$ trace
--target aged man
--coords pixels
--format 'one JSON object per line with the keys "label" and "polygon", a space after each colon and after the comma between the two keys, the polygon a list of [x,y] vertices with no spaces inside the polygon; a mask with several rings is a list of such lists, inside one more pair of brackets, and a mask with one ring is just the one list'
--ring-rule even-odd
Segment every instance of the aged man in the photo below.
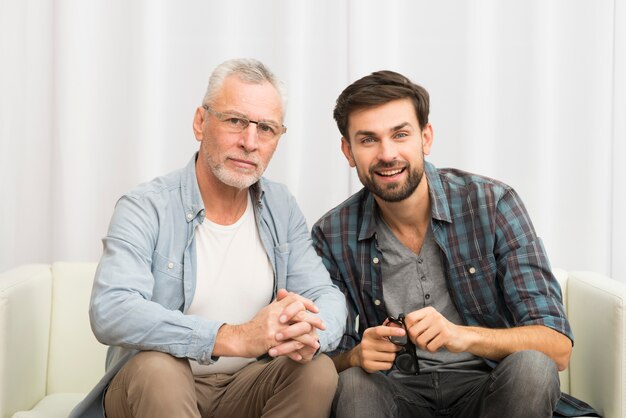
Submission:
{"label": "aged man", "polygon": [[283,186],[261,177],[284,131],[284,100],[280,83],[265,65],[255,60],[229,60],[213,70],[203,102],[194,113],[193,132],[201,147],[186,167],[140,186],[118,200],[104,244],[103,255],[96,273],[90,309],[91,326],[97,338],[109,347],[106,375],[71,416],[118,417],[327,417],[337,383],[337,374],[331,359],[321,353],[335,348],[343,333],[346,316],[345,298],[330,280],[329,275],[312,246],[306,223],[292,195]]}

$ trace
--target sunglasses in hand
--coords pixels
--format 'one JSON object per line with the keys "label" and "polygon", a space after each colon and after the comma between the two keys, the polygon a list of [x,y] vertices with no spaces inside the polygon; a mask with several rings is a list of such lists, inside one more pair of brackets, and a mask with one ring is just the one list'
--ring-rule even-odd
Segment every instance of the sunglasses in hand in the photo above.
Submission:
{"label": "sunglasses in hand", "polygon": [[397,318],[390,316],[385,320],[384,325],[393,326],[393,325],[404,328],[405,332],[405,336],[393,336],[387,337],[390,342],[403,348],[396,354],[396,356],[394,363],[399,372],[416,375],[420,374],[420,370],[415,345],[408,336],[409,334],[405,322],[405,315],[401,312]]}

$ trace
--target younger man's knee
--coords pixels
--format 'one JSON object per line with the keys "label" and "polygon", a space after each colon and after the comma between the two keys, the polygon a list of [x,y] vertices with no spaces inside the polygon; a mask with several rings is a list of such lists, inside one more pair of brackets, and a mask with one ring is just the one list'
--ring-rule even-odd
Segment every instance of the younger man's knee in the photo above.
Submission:
{"label": "younger man's knee", "polygon": [[527,350],[514,353],[508,356],[501,364],[503,370],[495,372],[500,376],[501,384],[509,384],[523,392],[530,397],[542,397],[557,398],[560,394],[560,384],[557,366],[554,361],[544,354],[535,350]]}

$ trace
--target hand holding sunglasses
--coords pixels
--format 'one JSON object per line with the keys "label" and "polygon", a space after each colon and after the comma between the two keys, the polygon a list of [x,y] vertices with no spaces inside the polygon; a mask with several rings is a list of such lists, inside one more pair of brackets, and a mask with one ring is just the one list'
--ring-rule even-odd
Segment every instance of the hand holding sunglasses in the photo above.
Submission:
{"label": "hand holding sunglasses", "polygon": [[389,341],[398,346],[402,347],[400,351],[397,352],[394,364],[399,371],[403,373],[416,375],[420,374],[419,362],[416,352],[416,348],[409,336],[405,321],[405,313],[400,313],[397,319],[391,316],[386,319],[384,325],[391,326],[390,324],[403,328],[405,332],[404,336],[392,336],[388,337]]}

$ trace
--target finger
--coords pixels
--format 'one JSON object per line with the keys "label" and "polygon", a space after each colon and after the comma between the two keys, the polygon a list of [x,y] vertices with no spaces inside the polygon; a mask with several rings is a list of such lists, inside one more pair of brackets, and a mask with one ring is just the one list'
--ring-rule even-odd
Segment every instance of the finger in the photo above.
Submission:
{"label": "finger", "polygon": [[428,342],[425,346],[425,349],[430,352],[433,353],[437,351],[441,348],[445,346],[445,340],[441,334],[439,334]]}
{"label": "finger", "polygon": [[283,341],[295,338],[309,333],[312,329],[311,325],[305,322],[298,322],[280,330],[280,331],[276,333],[275,338],[278,341]]}
{"label": "finger", "polygon": [[387,337],[396,336],[404,336],[406,331],[402,328],[386,326],[382,326],[372,327],[367,329],[364,334],[377,339],[387,339]]}
{"label": "finger", "polygon": [[[446,325],[446,321],[441,315],[429,315],[407,328],[413,341],[426,343],[436,336]],[[422,337],[425,333],[427,334],[423,337]]]}
{"label": "finger", "polygon": [[303,363],[308,362],[312,360],[317,350],[314,350],[310,348],[306,347],[305,347],[297,352],[301,355],[301,358],[300,363]]}
{"label": "finger", "polygon": [[291,320],[294,322],[305,322],[309,323],[313,327],[322,330],[327,329],[322,319],[318,316],[307,311],[301,311],[296,314]]}
{"label": "finger", "polygon": [[361,341],[361,347],[364,358],[381,359],[391,359],[395,358],[395,354],[403,348],[398,345],[394,344],[384,338],[383,340],[379,340]]}
{"label": "finger", "polygon": [[288,323],[289,321],[293,321],[293,319],[297,314],[306,310],[305,306],[303,302],[299,300],[295,300],[283,308],[280,315],[279,319],[281,323]]}
{"label": "finger", "polygon": [[426,350],[429,343],[439,334],[439,330],[435,328],[431,327],[426,329],[418,335],[415,339],[415,343],[418,347]]}
{"label": "finger", "polygon": [[363,363],[363,368],[366,372],[371,373],[379,371],[388,370],[393,366],[393,361],[389,362],[383,361],[367,361]]}
{"label": "finger", "polygon": [[289,340],[269,349],[268,353],[271,357],[275,357],[288,354],[303,348],[303,344],[297,341],[293,340]]}
{"label": "finger", "polygon": [[293,302],[298,301],[302,302],[306,310],[308,310],[315,313],[319,312],[319,308],[315,304],[314,302],[309,299],[298,294],[291,292],[287,292],[289,293],[285,297],[280,299],[280,302],[285,306],[286,306]]}
{"label": "finger", "polygon": [[282,288],[277,291],[276,300],[279,301],[283,299],[289,295],[289,293],[286,289],[282,289]]}
{"label": "finger", "polygon": [[440,315],[440,313],[431,306],[425,308],[419,309],[410,313],[405,316],[405,323],[408,328],[430,316],[435,315]]}
{"label": "finger", "polygon": [[319,340],[319,339],[316,334],[312,335],[310,332],[309,334],[305,334],[297,337],[292,338],[296,341],[300,342],[305,345],[301,351],[307,349],[314,349],[315,351],[320,347]]}
{"label": "finger", "polygon": [[395,361],[396,355],[395,351],[390,352],[376,351],[378,352],[371,351],[363,353],[364,359],[366,361],[380,362],[387,363],[392,363]]}

